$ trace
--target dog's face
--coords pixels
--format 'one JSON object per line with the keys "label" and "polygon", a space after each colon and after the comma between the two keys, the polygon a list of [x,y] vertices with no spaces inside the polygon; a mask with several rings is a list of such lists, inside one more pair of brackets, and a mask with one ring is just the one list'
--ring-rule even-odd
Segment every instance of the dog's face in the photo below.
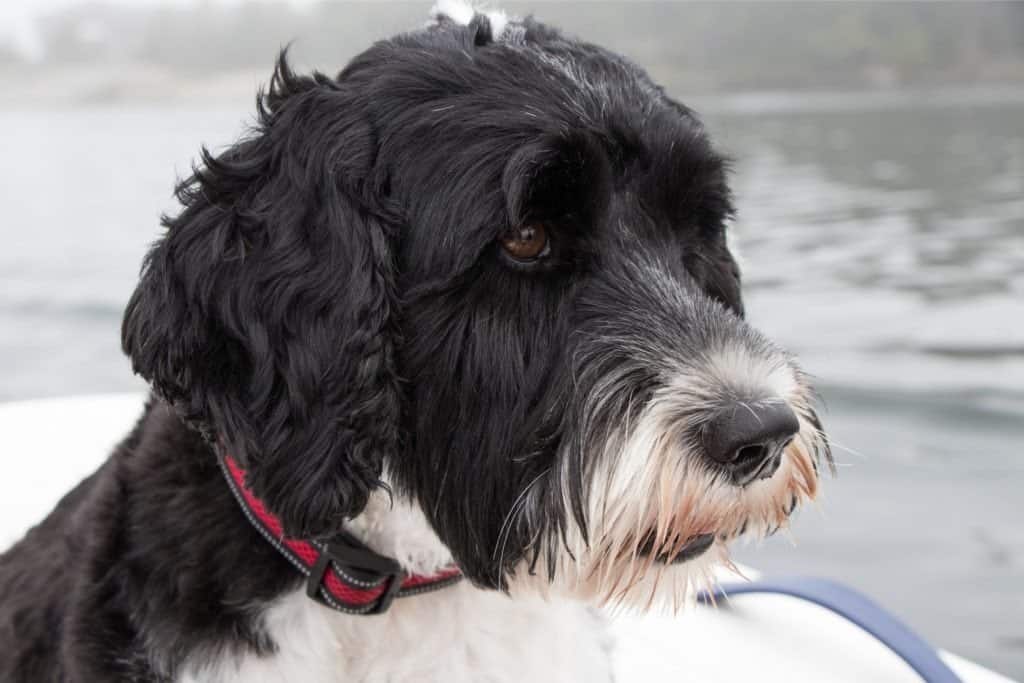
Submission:
{"label": "dog's face", "polygon": [[658,585],[677,598],[716,561],[727,561],[726,544],[741,533],[763,533],[784,524],[798,503],[815,496],[818,458],[829,455],[804,377],[791,358],[744,322],[737,265],[727,249],[725,230],[732,209],[725,165],[692,112],[668,98],[639,68],[599,48],[569,39],[540,24],[469,13],[376,45],[353,61],[337,79],[296,77],[282,63],[262,104],[260,130],[218,158],[204,156],[204,168],[179,191],[185,208],[153,251],[125,317],[124,344],[138,371],[191,422],[248,466],[251,485],[296,536],[328,535],[361,510],[383,477],[418,504],[468,577],[483,586],[528,590],[540,586],[598,601],[647,603]]}

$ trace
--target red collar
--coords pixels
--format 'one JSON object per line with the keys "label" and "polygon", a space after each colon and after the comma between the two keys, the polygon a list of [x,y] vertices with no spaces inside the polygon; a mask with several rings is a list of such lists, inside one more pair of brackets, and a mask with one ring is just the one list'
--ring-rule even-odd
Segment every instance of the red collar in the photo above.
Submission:
{"label": "red collar", "polygon": [[245,472],[232,457],[224,456],[220,461],[227,481],[244,514],[258,531],[307,578],[307,595],[319,602],[336,610],[353,614],[377,614],[386,611],[395,597],[404,597],[430,591],[450,585],[462,578],[460,570],[453,566],[428,576],[407,574],[395,560],[376,553],[346,531],[327,541],[289,539],[285,537],[280,521],[245,484]]}

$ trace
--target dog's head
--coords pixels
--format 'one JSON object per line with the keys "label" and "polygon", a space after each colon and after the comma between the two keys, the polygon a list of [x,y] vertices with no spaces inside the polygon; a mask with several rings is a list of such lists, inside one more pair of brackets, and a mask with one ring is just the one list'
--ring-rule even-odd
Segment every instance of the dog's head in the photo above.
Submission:
{"label": "dog's head", "polygon": [[728,540],[782,525],[797,504],[816,494],[818,459],[828,454],[804,376],[793,359],[744,322],[738,269],[725,243],[731,204],[726,165],[693,112],[668,97],[639,67],[600,48],[568,38],[541,24],[456,8],[425,29],[379,43],[354,59],[337,78],[296,76],[282,59],[260,106],[256,132],[218,157],[203,153],[202,167],[178,191],[184,207],[152,250],[126,314],[122,339],[136,369],[188,420],[248,468],[250,484],[295,536],[328,536],[361,511],[383,479],[417,503],[470,579],[488,587],[548,586],[586,598],[632,602],[650,597],[658,581],[676,596],[713,561],[725,561]]}

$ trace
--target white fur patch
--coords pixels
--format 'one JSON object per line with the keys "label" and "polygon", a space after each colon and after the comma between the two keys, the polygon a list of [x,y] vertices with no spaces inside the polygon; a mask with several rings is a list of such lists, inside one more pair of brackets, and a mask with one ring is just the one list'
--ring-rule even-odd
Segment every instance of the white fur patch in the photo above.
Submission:
{"label": "white fur patch", "polygon": [[[369,616],[347,615],[325,607],[308,598],[302,589],[284,596],[266,608],[262,616],[265,631],[276,645],[276,652],[267,656],[221,654],[213,660],[190,661],[176,683],[325,683],[419,681],[518,683],[523,681],[598,682],[611,680],[604,622],[579,603],[566,601],[547,603],[535,595],[513,599],[500,592],[477,589],[465,581],[434,592],[397,599],[385,614]],[[393,507],[384,491],[375,491],[365,511],[348,528],[378,552],[397,558],[407,571],[429,574],[451,562],[450,553],[436,536],[418,506],[396,496]]]}
{"label": "white fur patch", "polygon": [[604,622],[580,604],[566,601],[548,603],[536,597],[512,599],[502,593],[477,589],[465,581],[439,591],[396,600],[385,615],[353,616],[333,611],[310,600],[302,590],[284,596],[265,611],[263,618],[266,630],[277,646],[276,653],[263,657],[222,655],[213,661],[193,662],[177,683],[327,683],[413,681],[516,683],[531,681],[587,682],[611,679]]}
{"label": "white fur patch", "polygon": [[[709,379],[715,382],[720,390],[724,389],[733,392],[738,396],[762,396],[777,400],[790,400],[798,394],[798,384],[795,374],[782,356],[772,360],[760,354],[751,353],[740,345],[725,345],[707,354],[706,367],[703,371],[707,373]],[[682,384],[687,384],[692,380],[684,378]]]}
{"label": "white fur patch", "polygon": [[240,660],[226,659],[180,683],[206,681],[222,683],[318,683],[420,681],[519,683],[524,680],[577,682],[609,681],[611,667],[603,648],[604,628],[595,616],[573,603],[548,604],[538,599],[513,600],[498,592],[478,590],[465,582],[437,592],[397,600],[386,614],[372,616],[350,616],[334,612],[311,601],[302,590],[284,597],[266,612],[265,621],[269,634],[278,645],[278,652],[263,659],[250,655]]}
{"label": "white fur patch", "polygon": [[347,529],[378,553],[396,559],[408,573],[427,575],[435,573],[453,562],[450,552],[437,536],[418,505],[396,495],[392,498],[385,490],[377,489],[371,495],[367,506],[362,513],[348,524]]}

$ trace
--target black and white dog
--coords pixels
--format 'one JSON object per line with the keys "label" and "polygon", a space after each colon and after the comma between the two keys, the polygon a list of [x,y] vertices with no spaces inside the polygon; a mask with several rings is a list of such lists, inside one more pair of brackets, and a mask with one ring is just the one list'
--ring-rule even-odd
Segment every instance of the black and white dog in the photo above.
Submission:
{"label": "black and white dog", "polygon": [[51,515],[0,559],[0,681],[102,682],[597,681],[608,679],[607,647],[597,604],[644,608],[681,602],[704,585],[736,536],[771,532],[817,490],[818,460],[829,462],[827,443],[811,405],[811,389],[793,359],[744,322],[738,270],[725,242],[732,208],[726,166],[697,119],[627,60],[534,22],[444,2],[427,28],[375,44],[334,77],[294,75],[282,58],[259,107],[259,129],[217,158],[204,152],[201,167],[178,191],[183,208],[150,253],[123,320],[123,346],[155,394],[134,430],[100,469],[65,497]]}

